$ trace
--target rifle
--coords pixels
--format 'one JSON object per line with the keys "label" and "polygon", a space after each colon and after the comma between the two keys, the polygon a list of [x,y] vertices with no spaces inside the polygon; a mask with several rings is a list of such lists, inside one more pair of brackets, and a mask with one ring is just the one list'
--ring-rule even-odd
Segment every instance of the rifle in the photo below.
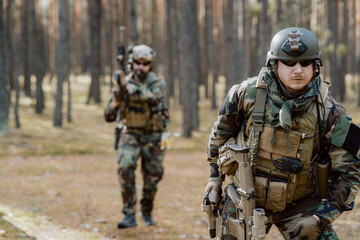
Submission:
{"label": "rifle", "polygon": [[[229,217],[228,220],[230,234],[234,236],[239,240],[256,240],[265,239],[266,231],[265,223],[267,220],[264,209],[260,208],[255,208],[255,194],[254,181],[252,167],[248,158],[249,149],[246,147],[241,147],[232,142],[226,144],[219,150],[220,154],[218,162],[220,168],[227,162],[237,162],[237,170],[235,171],[236,177],[239,181],[236,181],[238,187],[237,188],[232,184],[228,185],[226,192],[233,202],[236,208],[236,218]],[[235,182],[235,178],[230,177],[232,181]]]}
{"label": "rifle", "polygon": [[[121,113],[124,106],[123,102],[125,101],[126,93],[124,88],[125,86],[125,76],[126,72],[125,61],[125,48],[124,44],[120,43],[117,47],[117,57],[116,57],[118,64],[118,70],[116,70],[114,74],[113,79],[114,84],[117,84],[119,91],[114,91],[114,96],[117,100],[122,102],[117,112],[116,118],[116,122],[121,122],[115,129],[115,140],[114,147],[116,151],[118,148],[118,142],[125,125],[121,120]],[[120,35],[120,40],[121,38],[121,31],[122,31],[126,30],[125,29],[124,25],[119,27]]]}
{"label": "rifle", "polygon": [[[126,72],[125,69],[125,47],[123,43],[120,43],[117,47],[117,55],[118,69],[124,71],[124,73]],[[125,28],[124,26],[120,26],[119,29],[120,33],[125,30]],[[121,33],[120,35],[120,40],[121,38]]]}

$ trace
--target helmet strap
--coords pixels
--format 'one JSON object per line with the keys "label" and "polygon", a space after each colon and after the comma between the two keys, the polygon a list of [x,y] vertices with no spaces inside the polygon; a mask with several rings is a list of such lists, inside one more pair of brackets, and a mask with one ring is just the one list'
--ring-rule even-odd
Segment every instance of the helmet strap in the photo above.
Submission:
{"label": "helmet strap", "polygon": [[276,60],[272,59],[269,61],[269,63],[271,70],[271,71],[273,74],[277,79],[279,78],[278,73],[278,65]]}

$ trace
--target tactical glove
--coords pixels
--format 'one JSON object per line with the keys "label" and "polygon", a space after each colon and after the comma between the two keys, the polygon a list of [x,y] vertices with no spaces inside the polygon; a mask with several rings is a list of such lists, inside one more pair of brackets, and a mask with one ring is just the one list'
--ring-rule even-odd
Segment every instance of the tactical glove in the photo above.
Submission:
{"label": "tactical glove", "polygon": [[314,215],[309,218],[307,218],[301,221],[295,226],[294,231],[290,233],[291,240],[300,240],[302,239],[315,240],[317,239],[321,232],[320,227],[320,221],[318,217]]}
{"label": "tactical glove", "polygon": [[111,90],[113,97],[112,95],[111,105],[112,103],[111,107],[114,108],[118,107],[120,103],[120,98],[121,98],[120,94],[120,90],[118,86],[114,86]]}
{"label": "tactical glove", "polygon": [[211,197],[210,201],[216,203],[217,206],[220,201],[220,196],[222,191],[221,186],[222,188],[222,181],[223,181],[221,176],[217,177],[210,177],[207,185],[204,192],[204,199],[207,197],[211,196]]}

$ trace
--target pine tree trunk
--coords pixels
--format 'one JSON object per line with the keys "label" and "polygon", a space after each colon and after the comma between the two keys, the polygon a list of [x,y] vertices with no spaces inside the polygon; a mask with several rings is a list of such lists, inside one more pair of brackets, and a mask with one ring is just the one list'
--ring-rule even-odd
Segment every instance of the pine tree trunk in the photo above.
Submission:
{"label": "pine tree trunk", "polygon": [[235,32],[237,33],[237,29],[234,29],[234,22],[233,15],[234,17],[233,10],[234,4],[233,0],[227,0],[226,3],[225,11],[224,16],[224,25],[225,47],[225,70],[226,84],[225,93],[236,83],[238,79],[236,79],[236,64],[237,58],[236,54],[235,35],[237,38],[237,34],[234,33]]}
{"label": "pine tree trunk", "polygon": [[9,104],[10,106],[9,88],[6,79],[4,65],[4,47],[3,34],[1,30],[3,29],[3,0],[0,0],[0,135],[3,135],[7,133],[9,129]]}
{"label": "pine tree trunk", "polygon": [[101,0],[90,0],[89,3],[90,30],[91,36],[91,61],[90,59],[91,67],[91,84],[89,92],[88,97],[87,103],[89,104],[92,98],[96,104],[101,103],[100,94],[100,80],[101,64],[100,59],[101,41]]}
{"label": "pine tree trunk", "polygon": [[332,91],[332,96],[335,98],[339,97],[339,90],[340,88],[338,83],[337,74],[337,57],[336,53],[337,43],[337,27],[338,15],[337,11],[338,7],[338,0],[328,0],[328,5],[329,9],[328,16],[328,25],[331,32],[330,36],[328,40],[328,44],[333,46],[333,51],[331,51],[329,59],[330,61],[330,75],[332,86],[333,84]]}
{"label": "pine tree trunk", "polygon": [[250,71],[251,51],[251,35],[250,31],[251,31],[250,25],[251,27],[250,9],[249,4],[249,0],[242,0],[243,4],[243,45],[244,53],[243,51],[244,57],[244,78],[246,78],[250,77]]}
{"label": "pine tree trunk", "polygon": [[62,127],[62,110],[63,100],[62,102],[63,94],[63,82],[67,80],[68,74],[68,66],[67,43],[69,40],[69,34],[68,36],[69,28],[69,9],[68,0],[62,0],[58,2],[59,10],[59,38],[56,51],[56,61],[57,83],[57,88],[55,100],[55,108],[53,118],[53,125],[56,127]]}
{"label": "pine tree trunk", "polygon": [[174,92],[175,86],[174,88],[175,78],[175,69],[174,63],[176,60],[176,44],[174,47],[174,43],[176,43],[176,38],[174,35],[176,23],[175,25],[176,18],[175,20],[175,12],[176,8],[174,0],[166,0],[166,17],[167,21],[165,22],[166,26],[165,43],[166,48],[165,53],[165,73],[166,89],[167,101],[174,96]]}
{"label": "pine tree trunk", "polygon": [[13,30],[12,32],[14,19],[13,13],[14,9],[14,1],[12,0],[7,0],[6,16],[6,38],[5,45],[6,43],[5,54],[7,60],[5,64],[6,64],[6,75],[8,79],[8,81],[12,90],[15,89],[15,56],[13,40]]}
{"label": "pine tree trunk", "polygon": [[36,15],[36,7],[35,0],[27,0],[29,1],[30,15],[32,30],[31,39],[32,37],[32,53],[31,53],[33,60],[32,71],[33,73],[36,77],[36,91],[35,96],[36,100],[35,109],[35,113],[40,114],[42,113],[44,104],[44,96],[42,86],[42,82],[41,65],[45,65],[41,62],[40,49],[40,43],[39,38],[40,34],[39,32],[39,28]]}
{"label": "pine tree trunk", "polygon": [[30,1],[26,0],[23,0],[23,2],[21,10],[21,26],[22,24],[21,30],[22,48],[22,72],[24,76],[24,89],[26,96],[31,97],[31,79],[30,81],[31,73],[31,65],[30,54],[29,52],[31,48],[30,47],[29,24],[28,19],[29,21],[29,7]]}
{"label": "pine tree trunk", "polygon": [[211,106],[212,110],[217,108],[216,103],[216,84],[218,76],[218,71],[216,61],[216,53],[214,41],[213,28],[213,14],[212,1],[205,1],[205,13],[206,35],[206,39],[207,45],[206,43],[207,48],[206,51],[208,52],[207,59],[207,65],[211,71],[212,75],[212,89]]}
{"label": "pine tree trunk", "polygon": [[138,37],[136,23],[137,16],[136,11],[136,6],[135,1],[130,1],[130,30],[129,28],[130,36],[130,43],[131,45],[135,45],[138,44]]}
{"label": "pine tree trunk", "polygon": [[[345,99],[345,76],[347,71],[348,61],[348,53],[342,52],[340,56],[339,56],[341,65],[340,63],[338,66],[338,70],[339,78],[338,80],[340,89],[339,90],[339,101],[343,102]],[[349,49],[348,46],[349,46],[348,41],[349,43],[348,34],[349,27],[348,10],[348,0],[343,0],[343,16],[342,20],[343,22],[342,27],[342,31],[341,40],[341,44]]]}
{"label": "pine tree trunk", "polygon": [[197,30],[195,22],[196,22],[196,1],[188,0],[180,0],[179,3],[180,11],[179,20],[179,60],[180,58],[179,67],[179,73],[181,87],[180,92],[183,102],[183,137],[191,137],[191,133],[194,126],[194,119],[193,114],[197,114],[197,103],[198,95],[197,97],[198,65],[198,57],[197,55],[198,51],[196,41],[197,43]]}

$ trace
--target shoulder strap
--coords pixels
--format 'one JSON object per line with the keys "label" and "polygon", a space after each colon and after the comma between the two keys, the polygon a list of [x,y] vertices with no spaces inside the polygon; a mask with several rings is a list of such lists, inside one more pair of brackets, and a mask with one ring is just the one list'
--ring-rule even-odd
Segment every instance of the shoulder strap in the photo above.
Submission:
{"label": "shoulder strap", "polygon": [[250,150],[250,161],[252,162],[253,170],[254,172],[255,170],[256,164],[256,160],[258,156],[259,142],[261,133],[263,128],[265,115],[265,107],[267,96],[266,83],[265,85],[264,78],[264,73],[266,69],[267,68],[262,68],[258,76],[256,87],[257,92],[256,93],[256,99],[254,109],[251,115],[249,120],[251,125],[252,125],[253,133],[252,140],[252,144],[249,144]]}
{"label": "shoulder strap", "polygon": [[246,129],[246,133],[249,134],[249,126],[253,124],[253,130],[261,133],[263,126],[265,114],[265,107],[267,96],[266,83],[265,85],[264,78],[264,73],[266,69],[267,68],[262,68],[258,76],[257,82],[256,85],[256,98],[253,112],[249,118],[248,123]]}

